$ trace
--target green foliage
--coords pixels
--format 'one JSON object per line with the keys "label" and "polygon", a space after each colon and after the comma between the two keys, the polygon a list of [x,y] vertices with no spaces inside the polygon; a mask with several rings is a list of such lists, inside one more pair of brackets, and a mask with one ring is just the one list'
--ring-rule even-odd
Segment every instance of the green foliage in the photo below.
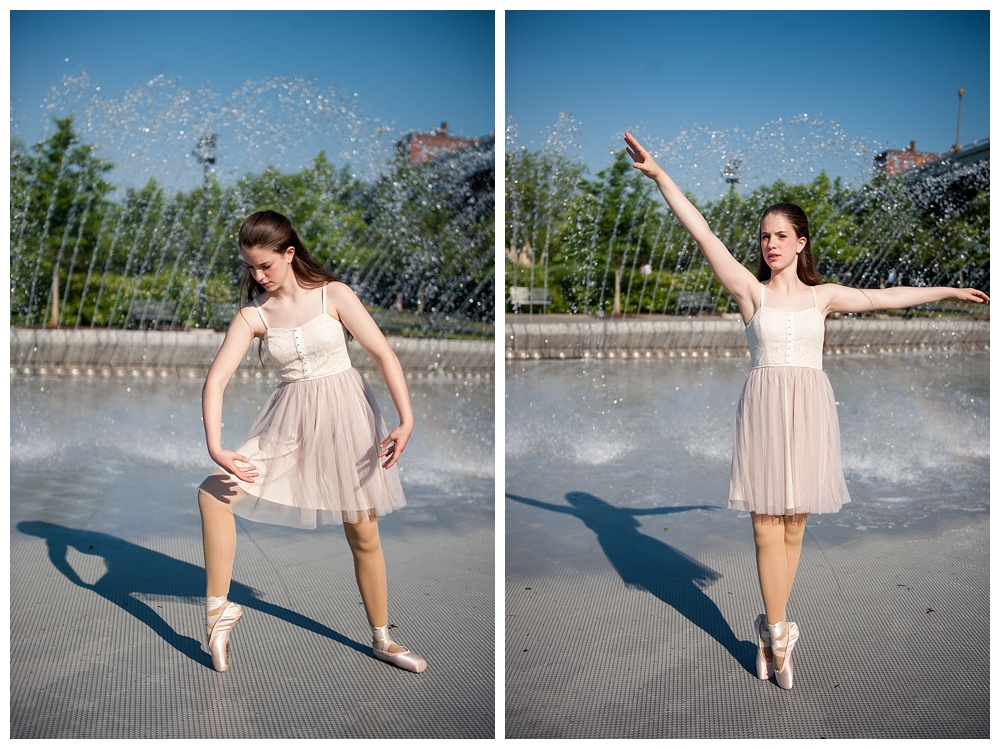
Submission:
{"label": "green foliage", "polygon": [[[557,211],[547,225],[534,205],[542,204],[536,166],[545,155],[521,151],[513,163],[509,158],[508,181],[508,221],[514,203],[524,237],[547,237],[546,252],[507,263],[507,285],[546,287],[552,298],[551,312],[615,313],[615,286],[620,290],[619,313],[736,312],[737,306],[714,278],[696,246],[646,180],[634,170],[624,151],[595,178],[563,181]],[[973,285],[989,292],[989,200],[987,175],[957,176],[946,189],[913,180],[878,178],[854,192],[822,172],[807,184],[791,185],[778,181],[741,196],[733,190],[698,209],[738,260],[755,273],[759,254],[759,219],[766,207],[783,201],[800,205],[809,217],[812,242],[820,273],[830,280],[871,288],[889,282],[892,269],[909,285]]]}
{"label": "green foliage", "polygon": [[[493,173],[491,157],[468,163],[443,160],[413,166],[401,156],[368,194],[365,215],[370,229],[356,246],[369,248],[368,252],[354,261],[354,277],[370,289],[375,303],[430,315],[453,315],[481,320],[493,320],[494,247]],[[470,202],[479,204],[465,211]]]}
{"label": "green foliage", "polygon": [[477,153],[472,171],[457,169],[455,158],[413,167],[401,159],[377,185],[362,183],[345,165],[337,169],[322,152],[301,172],[286,175],[273,168],[244,176],[234,185],[226,187],[210,176],[201,187],[171,195],[153,178],[140,189],[125,189],[115,202],[107,199],[114,188],[100,177],[114,166],[100,158],[75,135],[72,118],[57,120],[54,136],[28,150],[16,139],[10,143],[12,325],[44,325],[50,316],[53,273],[59,280],[59,322],[63,325],[130,326],[149,322],[128,313],[143,301],[162,303],[172,314],[158,324],[189,327],[203,319],[211,324],[237,301],[241,263],[236,246],[239,225],[250,212],[271,208],[288,216],[315,258],[357,289],[366,303],[420,310],[426,328],[432,315],[493,320],[493,221],[492,152]]}
{"label": "green foliage", "polygon": [[565,221],[570,210],[570,202],[580,186],[585,167],[558,154],[521,150],[506,156],[506,181],[508,197],[505,206],[505,245],[512,253],[527,248],[529,253],[537,251],[543,259],[550,244],[550,228],[559,226]]}
{"label": "green foliage", "polygon": [[44,321],[51,313],[51,294],[45,304],[45,289],[65,284],[79,258],[90,257],[98,241],[108,204],[106,198],[113,188],[102,176],[114,166],[97,156],[93,147],[81,143],[73,129],[73,117],[55,120],[56,131],[47,139],[26,150],[20,142],[13,141],[11,151],[11,215],[10,236],[11,258],[11,319],[30,324]]}

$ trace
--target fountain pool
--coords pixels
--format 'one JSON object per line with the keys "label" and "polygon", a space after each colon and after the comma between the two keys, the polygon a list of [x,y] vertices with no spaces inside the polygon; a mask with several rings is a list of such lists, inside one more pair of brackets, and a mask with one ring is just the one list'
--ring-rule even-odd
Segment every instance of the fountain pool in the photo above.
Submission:
{"label": "fountain pool", "polygon": [[[549,496],[561,497],[568,491],[587,491],[603,496],[620,508],[679,505],[726,505],[732,433],[736,407],[749,367],[748,361],[737,359],[665,359],[624,361],[507,362],[506,475],[508,492],[519,494],[545,486]],[[902,355],[845,355],[827,358],[824,365],[838,401],[844,470],[853,501],[839,514],[810,518],[810,526],[833,526],[850,533],[871,530],[889,531],[954,516],[989,513],[989,352],[925,353]]]}
{"label": "fountain pool", "polygon": [[[162,496],[164,516],[176,515],[179,507],[193,510],[196,486],[215,467],[205,450],[200,411],[200,381],[127,381],[40,377],[11,379],[11,521],[42,519],[54,522],[106,523],[101,509],[109,491],[140,494],[154,492]],[[493,502],[493,380],[436,378],[409,382],[417,424],[399,471],[409,503],[401,514],[447,522],[458,516],[492,524]],[[226,392],[223,444],[233,445],[240,440],[275,383],[269,380],[233,380]],[[396,416],[381,381],[374,376],[371,383],[389,425]],[[129,521],[147,523],[148,516]],[[464,512],[455,514],[456,502]]]}

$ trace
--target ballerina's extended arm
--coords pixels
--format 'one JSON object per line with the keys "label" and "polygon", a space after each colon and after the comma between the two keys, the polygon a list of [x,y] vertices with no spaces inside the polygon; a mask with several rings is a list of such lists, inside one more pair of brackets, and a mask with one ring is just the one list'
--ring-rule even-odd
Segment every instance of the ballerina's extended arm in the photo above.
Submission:
{"label": "ballerina's extended arm", "polygon": [[250,483],[258,475],[254,465],[243,467],[237,465],[237,461],[249,464],[248,458],[233,451],[223,449],[221,445],[222,409],[224,391],[255,336],[255,332],[247,321],[241,309],[234,318],[227,331],[224,341],[209,370],[203,390],[202,397],[203,420],[209,454],[220,467],[241,480]]}
{"label": "ballerina's extended arm", "polygon": [[757,283],[755,276],[740,263],[713,232],[703,216],[673,181],[631,134],[625,133],[625,140],[628,154],[633,160],[633,166],[655,182],[672,212],[696,242],[716,278],[738,303],[746,320],[753,314],[753,305],[750,294]]}
{"label": "ballerina's extended arm", "polygon": [[825,312],[853,313],[892,309],[898,309],[950,299],[956,301],[988,304],[990,300],[986,294],[979,290],[968,288],[938,287],[898,287],[883,289],[863,289],[835,284],[823,284],[821,293],[825,298]]}
{"label": "ballerina's extended arm", "polygon": [[400,423],[380,445],[380,457],[389,457],[382,466],[388,470],[399,459],[413,430],[414,419],[404,374],[396,356],[382,332],[351,288],[342,282],[333,282],[328,285],[328,296],[339,318],[379,369],[400,419]]}

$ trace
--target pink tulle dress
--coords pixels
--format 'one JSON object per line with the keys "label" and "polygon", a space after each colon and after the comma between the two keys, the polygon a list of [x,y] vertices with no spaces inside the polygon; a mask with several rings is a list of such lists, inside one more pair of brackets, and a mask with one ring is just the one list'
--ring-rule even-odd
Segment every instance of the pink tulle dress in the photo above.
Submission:
{"label": "pink tulle dress", "polygon": [[734,435],[728,508],[770,515],[838,512],[850,499],[842,468],[839,425],[831,383],[821,367],[825,323],[813,290],[813,307],[789,313],[765,305],[765,287],[761,285],[761,305],[745,329],[753,364],[738,406]]}
{"label": "pink tulle dress", "polygon": [[269,327],[257,300],[253,301],[266,329],[264,340],[268,353],[279,368],[281,382],[264,404],[237,452],[247,457],[259,473],[252,484],[229,477],[247,495],[231,505],[233,513],[252,520],[306,528],[322,524],[354,523],[375,516],[382,516],[406,504],[396,466],[384,470],[377,452],[388,431],[370,387],[349,359],[346,332],[341,323],[326,312],[326,286],[317,316],[301,326],[291,329]]}

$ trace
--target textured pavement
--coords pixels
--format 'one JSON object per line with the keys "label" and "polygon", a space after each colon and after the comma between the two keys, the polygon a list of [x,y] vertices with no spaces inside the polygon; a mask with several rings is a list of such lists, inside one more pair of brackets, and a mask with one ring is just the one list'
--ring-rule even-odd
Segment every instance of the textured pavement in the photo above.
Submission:
{"label": "textured pavement", "polygon": [[188,534],[128,536],[43,521],[24,520],[11,528],[11,738],[198,738],[493,737],[494,729],[493,557],[481,554],[484,547],[492,548],[492,529],[466,529],[461,537],[442,532],[439,539],[407,532],[404,518],[387,518],[381,524],[390,582],[390,616],[394,637],[428,658],[428,670],[417,676],[381,662],[371,656],[369,632],[354,579],[349,549],[341,531],[293,531],[241,523],[231,596],[246,612],[232,634],[230,671],[216,674],[205,646],[202,599],[195,597],[204,584],[199,533],[192,517]]}
{"label": "textured pavement", "polygon": [[761,610],[749,515],[700,505],[661,507],[641,515],[615,506],[614,500],[577,490],[557,496],[550,487],[508,481],[506,508],[506,661],[505,736],[516,738],[989,738],[989,516],[953,517],[951,525],[859,534],[830,524],[808,528],[799,571],[789,605],[789,617],[798,622],[802,634],[794,651],[795,685],[789,692],[755,678],[753,620]]}

